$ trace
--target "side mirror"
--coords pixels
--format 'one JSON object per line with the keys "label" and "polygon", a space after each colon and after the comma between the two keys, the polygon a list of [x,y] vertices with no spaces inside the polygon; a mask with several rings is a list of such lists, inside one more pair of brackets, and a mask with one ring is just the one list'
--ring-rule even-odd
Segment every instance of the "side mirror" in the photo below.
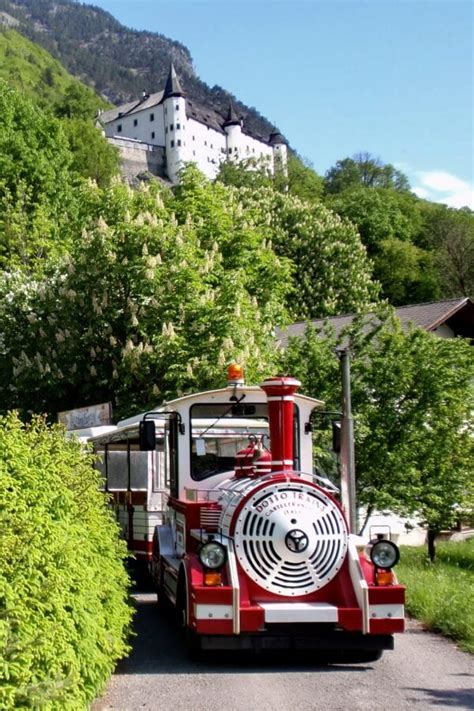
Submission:
{"label": "side mirror", "polygon": [[139,445],[140,451],[154,451],[156,447],[156,433],[155,422],[152,420],[142,420],[139,424]]}
{"label": "side mirror", "polygon": [[335,453],[340,453],[341,449],[341,421],[332,421],[332,448]]}

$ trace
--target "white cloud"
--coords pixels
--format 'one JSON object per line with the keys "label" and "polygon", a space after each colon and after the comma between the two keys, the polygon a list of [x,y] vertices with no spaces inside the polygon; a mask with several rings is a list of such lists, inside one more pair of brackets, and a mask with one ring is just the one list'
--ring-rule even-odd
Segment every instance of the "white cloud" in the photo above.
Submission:
{"label": "white cloud", "polygon": [[430,195],[430,192],[426,189],[422,187],[416,187],[411,190],[420,198],[425,199],[429,199]]}
{"label": "white cloud", "polygon": [[420,197],[429,200],[446,204],[451,207],[459,208],[467,206],[474,210],[474,184],[463,180],[447,172],[441,171],[418,171],[413,174],[418,183],[413,189],[413,192]]}

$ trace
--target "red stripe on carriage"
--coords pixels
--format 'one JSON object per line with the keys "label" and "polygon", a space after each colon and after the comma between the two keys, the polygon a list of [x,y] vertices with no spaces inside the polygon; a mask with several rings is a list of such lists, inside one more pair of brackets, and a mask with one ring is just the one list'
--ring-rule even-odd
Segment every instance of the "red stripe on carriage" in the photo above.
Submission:
{"label": "red stripe on carriage", "polygon": [[233,620],[196,620],[196,627],[192,626],[198,634],[233,635]]}
{"label": "red stripe on carriage", "polygon": [[250,606],[252,607],[240,608],[240,626],[241,632],[255,632],[260,630],[264,627],[265,619],[264,610],[259,606]]}
{"label": "red stripe on carriage", "polygon": [[368,589],[369,604],[403,604],[405,599],[405,586],[397,585],[392,586],[369,586]]}
{"label": "red stripe on carriage", "polygon": [[359,608],[338,608],[338,622],[345,630],[352,631],[362,630],[362,610]]}
{"label": "red stripe on carriage", "polygon": [[369,626],[369,632],[372,634],[390,634],[404,632],[405,628],[405,619],[393,619],[385,618],[383,619],[371,619]]}
{"label": "red stripe on carriage", "polygon": [[193,586],[191,596],[192,601],[197,604],[232,605],[232,587],[215,587]]}

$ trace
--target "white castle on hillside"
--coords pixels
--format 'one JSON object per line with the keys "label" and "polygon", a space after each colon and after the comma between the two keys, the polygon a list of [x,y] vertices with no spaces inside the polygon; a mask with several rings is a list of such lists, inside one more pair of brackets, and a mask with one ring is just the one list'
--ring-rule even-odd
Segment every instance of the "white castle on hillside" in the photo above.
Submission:
{"label": "white castle on hillside", "polygon": [[121,150],[122,159],[137,165],[168,178],[173,182],[177,181],[180,168],[186,163],[193,162],[209,178],[215,178],[221,162],[226,160],[239,161],[254,159],[259,163],[263,162],[271,173],[281,169],[286,175],[287,165],[287,146],[285,140],[279,132],[272,133],[267,141],[246,129],[231,103],[226,118],[214,110],[186,97],[172,63],[164,90],[150,95],[144,92],[140,100],[128,103],[102,113],[99,118],[108,139]]}

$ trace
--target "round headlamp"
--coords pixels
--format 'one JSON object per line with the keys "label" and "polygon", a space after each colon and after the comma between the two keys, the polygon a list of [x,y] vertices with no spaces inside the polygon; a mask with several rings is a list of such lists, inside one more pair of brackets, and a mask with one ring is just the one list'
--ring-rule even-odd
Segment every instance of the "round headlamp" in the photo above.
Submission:
{"label": "round headlamp", "polygon": [[224,546],[219,543],[212,541],[203,545],[199,551],[199,559],[204,567],[210,569],[218,569],[226,562],[226,550]]}
{"label": "round headlamp", "polygon": [[400,555],[398,547],[391,541],[382,539],[375,542],[370,549],[370,557],[372,562],[377,568],[384,569],[390,569],[399,562]]}

